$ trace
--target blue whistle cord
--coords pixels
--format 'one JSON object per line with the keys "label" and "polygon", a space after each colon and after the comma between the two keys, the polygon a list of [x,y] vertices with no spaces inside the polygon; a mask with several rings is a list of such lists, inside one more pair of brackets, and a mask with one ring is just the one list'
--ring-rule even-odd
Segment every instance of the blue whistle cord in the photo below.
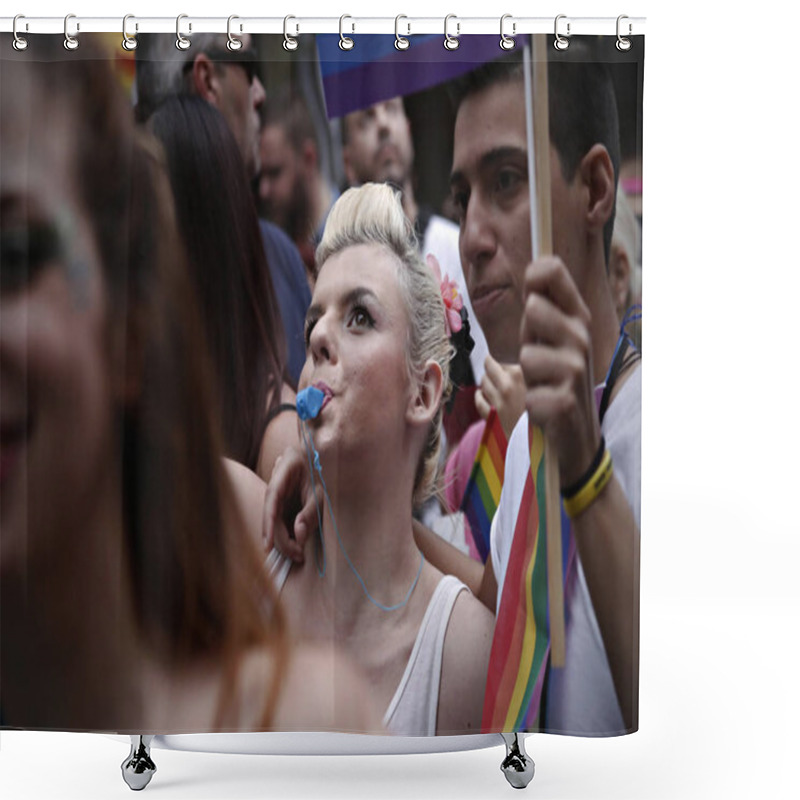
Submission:
{"label": "blue whistle cord", "polygon": [[[320,577],[324,576],[326,566],[321,514],[317,499],[314,478],[314,470],[316,469],[321,482],[326,503],[334,528],[339,546],[349,567],[359,582],[367,598],[381,610],[389,612],[397,610],[405,606],[408,602],[419,581],[424,563],[424,556],[420,550],[420,565],[416,576],[403,601],[391,606],[386,606],[375,599],[370,593],[365,583],[352,562],[345,548],[339,532],[323,476],[318,452],[315,447],[310,433],[307,429],[305,418],[301,417],[302,423],[303,438],[308,458],[319,525],[319,538],[321,543],[323,555],[323,565],[321,571],[317,560],[317,570]],[[301,392],[298,396],[298,411],[300,406]],[[319,412],[319,408],[312,417],[313,419]],[[312,467],[312,449],[314,454]]]}

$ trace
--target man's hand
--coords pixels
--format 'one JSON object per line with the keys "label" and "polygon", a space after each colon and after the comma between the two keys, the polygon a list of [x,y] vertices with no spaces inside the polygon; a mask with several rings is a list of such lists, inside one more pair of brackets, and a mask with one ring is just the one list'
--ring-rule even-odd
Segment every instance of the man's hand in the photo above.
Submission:
{"label": "man's hand", "polygon": [[[263,533],[265,553],[274,548],[297,563],[304,562],[304,548],[310,534],[318,528],[317,508],[308,468],[307,457],[299,446],[293,446],[285,449],[275,462],[265,497],[263,521]],[[317,498],[322,509],[322,496]]]}
{"label": "man's hand", "polygon": [[590,313],[564,263],[556,255],[539,259],[528,266],[525,275],[525,305],[521,329],[520,363],[526,386],[525,403],[531,422],[542,427],[556,449],[562,486],[572,484],[582,476],[591,463],[599,447],[601,437],[595,404],[591,356]]}

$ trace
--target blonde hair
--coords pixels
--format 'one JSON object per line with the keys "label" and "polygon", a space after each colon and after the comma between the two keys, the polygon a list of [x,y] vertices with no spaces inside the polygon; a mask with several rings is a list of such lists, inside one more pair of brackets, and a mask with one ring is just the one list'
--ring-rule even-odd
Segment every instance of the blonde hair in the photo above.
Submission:
{"label": "blonde hair", "polygon": [[443,379],[442,397],[429,431],[425,447],[421,455],[415,478],[413,500],[415,506],[421,505],[435,490],[441,444],[441,425],[444,402],[451,390],[449,365],[453,350],[445,327],[445,307],[433,272],[420,255],[416,235],[402,208],[399,193],[387,185],[368,183],[360,187],[347,190],[334,205],[327,220],[323,237],[316,251],[317,271],[332,256],[352,246],[363,244],[377,244],[387,249],[400,262],[397,274],[409,321],[408,336],[406,344],[407,361],[410,380],[421,382],[428,361],[435,361],[441,368]]}

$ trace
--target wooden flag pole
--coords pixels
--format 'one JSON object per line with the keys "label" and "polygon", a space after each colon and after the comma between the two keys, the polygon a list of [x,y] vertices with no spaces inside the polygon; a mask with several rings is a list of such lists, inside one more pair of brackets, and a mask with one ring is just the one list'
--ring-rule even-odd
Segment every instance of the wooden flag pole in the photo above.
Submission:
{"label": "wooden flag pole", "polygon": [[[546,35],[532,35],[532,60],[527,44],[525,52],[525,92],[529,174],[535,177],[530,181],[531,205],[532,251],[535,258],[553,253],[550,171],[550,147],[548,97],[547,40]],[[558,464],[557,457],[550,442],[545,438],[544,449],[548,593],[550,629],[551,665],[560,669],[565,663],[565,631],[562,562],[561,507]],[[528,521],[529,536],[537,522],[531,514]]]}

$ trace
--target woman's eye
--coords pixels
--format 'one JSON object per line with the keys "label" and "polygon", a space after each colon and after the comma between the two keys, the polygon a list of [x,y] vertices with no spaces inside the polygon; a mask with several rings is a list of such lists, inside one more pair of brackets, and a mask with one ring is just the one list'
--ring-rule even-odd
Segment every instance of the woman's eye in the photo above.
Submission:
{"label": "woman's eye", "polygon": [[305,329],[305,342],[307,348],[310,343],[310,336],[316,322],[316,320],[310,320],[306,322]]}
{"label": "woman's eye", "polygon": [[0,231],[0,283],[3,291],[13,291],[18,290],[30,283],[44,266],[61,257],[60,237],[55,229],[49,226],[38,226],[7,229]]}
{"label": "woman's eye", "polygon": [[363,307],[355,307],[351,313],[350,320],[351,324],[357,327],[371,327],[373,323],[372,317],[370,315]]}

